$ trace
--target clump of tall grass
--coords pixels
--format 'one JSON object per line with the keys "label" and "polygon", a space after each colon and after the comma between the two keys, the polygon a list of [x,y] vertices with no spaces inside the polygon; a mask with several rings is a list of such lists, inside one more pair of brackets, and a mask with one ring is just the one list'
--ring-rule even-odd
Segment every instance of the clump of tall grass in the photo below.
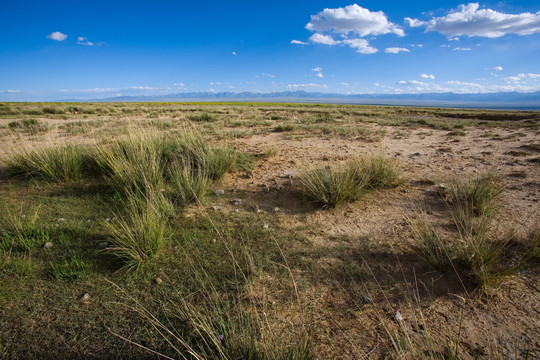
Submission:
{"label": "clump of tall grass", "polygon": [[8,168],[12,173],[19,174],[30,177],[35,177],[55,181],[65,182],[78,180],[82,176],[85,163],[87,159],[81,148],[72,144],[58,145],[40,148],[28,146],[17,152],[9,152],[4,160]]}
{"label": "clump of tall grass", "polygon": [[50,240],[50,231],[37,225],[39,206],[35,210],[25,214],[21,211],[17,212],[9,210],[6,211],[7,214],[6,225],[0,234],[0,248],[26,252],[42,246]]}
{"label": "clump of tall grass", "polygon": [[344,202],[352,202],[358,200],[368,189],[387,188],[395,187],[402,183],[399,168],[393,163],[381,156],[369,156],[363,157],[355,158],[340,166],[319,168],[312,170],[306,170],[300,175],[299,180],[303,188],[304,195],[311,199],[328,207],[335,207]]}
{"label": "clump of tall grass", "polygon": [[211,114],[207,112],[204,112],[200,114],[189,115],[187,119],[196,122],[213,122],[218,120],[218,117],[215,115]]}
{"label": "clump of tall grass", "polygon": [[167,213],[163,209],[163,200],[158,194],[131,192],[126,198],[123,210],[116,213],[115,219],[102,222],[110,234],[112,246],[106,249],[106,251],[118,257],[124,261],[126,270],[135,270],[146,264],[156,256],[169,238],[167,223]]}
{"label": "clump of tall grass", "polygon": [[173,190],[172,197],[173,201],[181,207],[193,202],[202,202],[206,194],[211,182],[210,178],[200,169],[193,166],[189,160],[186,160],[184,164],[174,163],[168,168],[167,175],[168,182]]}
{"label": "clump of tall grass", "polygon": [[49,131],[50,127],[47,123],[40,121],[36,119],[24,119],[12,121],[8,123],[8,127],[12,130],[19,130],[33,135],[44,132]]}
{"label": "clump of tall grass", "polygon": [[418,241],[422,254],[427,261],[444,271],[458,268],[464,271],[480,288],[485,288],[496,283],[501,279],[511,274],[516,267],[507,260],[508,241],[500,238],[497,232],[498,222],[495,216],[497,209],[496,203],[504,188],[497,179],[490,175],[485,175],[470,179],[453,180],[443,191],[444,198],[450,210],[457,231],[443,236],[441,230],[434,227],[425,215],[416,220],[411,222],[413,233]]}

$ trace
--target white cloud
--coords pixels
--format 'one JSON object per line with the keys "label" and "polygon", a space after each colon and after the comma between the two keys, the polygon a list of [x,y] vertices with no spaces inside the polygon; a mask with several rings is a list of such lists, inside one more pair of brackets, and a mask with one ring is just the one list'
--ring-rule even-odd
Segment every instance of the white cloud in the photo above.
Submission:
{"label": "white cloud", "polygon": [[454,51],[470,51],[472,50],[471,48],[467,48],[457,47],[452,50]]}
{"label": "white cloud", "polygon": [[234,51],[230,54],[235,55],[236,55],[238,54]]}
{"label": "white cloud", "polygon": [[316,67],[310,70],[313,70],[311,71],[317,72],[321,72],[323,69],[320,67]]}
{"label": "white cloud", "polygon": [[349,83],[343,82],[339,84],[346,87],[350,86],[349,85]]}
{"label": "white cloud", "polygon": [[330,35],[326,35],[318,33],[315,33],[309,38],[312,42],[325,45],[335,45],[340,43],[340,42],[333,39]]}
{"label": "white cloud", "polygon": [[519,75],[513,76],[508,77],[501,79],[508,83],[517,83],[525,79],[538,79],[540,78],[540,74],[530,73],[520,73]]}
{"label": "white cloud", "polygon": [[345,39],[347,40],[343,40],[343,43],[348,45],[352,48],[356,49],[358,53],[367,54],[372,54],[378,52],[378,49],[375,48],[370,46],[368,41],[364,39]]}
{"label": "white cloud", "polygon": [[318,73],[314,76],[322,78],[325,76],[320,72]]}
{"label": "white cloud", "polygon": [[418,27],[425,26],[427,23],[423,21],[416,19],[408,17],[405,17],[404,20],[409,23],[407,24],[411,27]]}
{"label": "white cloud", "polygon": [[387,48],[385,49],[385,53],[399,54],[397,53],[401,52],[410,52],[410,50],[406,48],[394,47],[390,47],[392,48]]}
{"label": "white cloud", "polygon": [[492,70],[498,71],[502,71],[503,69],[503,67],[501,66],[495,66],[497,67],[493,67]]}
{"label": "white cloud", "polygon": [[424,79],[435,79],[435,76],[431,74],[420,74],[420,77]]}
{"label": "white cloud", "polygon": [[68,36],[67,35],[57,31],[55,31],[48,35],[47,36],[48,39],[56,40],[57,41],[61,41],[65,40]]}
{"label": "white cloud", "polygon": [[91,42],[85,37],[78,37],[77,40],[77,44],[83,45],[92,46],[95,44]]}
{"label": "white cloud", "polygon": [[291,40],[290,44],[303,45],[309,45],[309,43],[297,40]]}
{"label": "white cloud", "polygon": [[328,86],[324,84],[306,83],[308,84],[288,84],[287,87],[290,88],[327,88]]}
{"label": "white cloud", "polygon": [[261,76],[265,76],[271,78],[275,78],[275,75],[268,73],[262,73]]}
{"label": "white cloud", "polygon": [[184,83],[178,82],[180,83],[175,83],[172,85],[180,87],[184,87],[186,85]]}
{"label": "white cloud", "polygon": [[21,93],[21,90],[7,89],[9,90],[0,90],[0,93],[6,93],[10,94]]}
{"label": "white cloud", "polygon": [[446,16],[433,18],[426,23],[426,31],[435,31],[450,37],[466,35],[470,37],[475,36],[481,37],[496,38],[509,34],[528,35],[540,32],[540,11],[536,13],[507,14],[488,9],[479,9],[479,3],[470,3],[466,5],[460,5],[458,9],[450,11]]}
{"label": "white cloud", "polygon": [[423,48],[423,44],[412,44],[409,46],[414,47]]}
{"label": "white cloud", "polygon": [[342,34],[354,33],[362,37],[369,35],[380,35],[389,33],[393,33],[399,36],[404,36],[403,30],[398,26],[388,21],[387,17],[382,11],[372,12],[355,4],[341,8],[325,9],[323,11],[311,16],[311,21],[306,25],[306,29],[316,32],[332,32]]}

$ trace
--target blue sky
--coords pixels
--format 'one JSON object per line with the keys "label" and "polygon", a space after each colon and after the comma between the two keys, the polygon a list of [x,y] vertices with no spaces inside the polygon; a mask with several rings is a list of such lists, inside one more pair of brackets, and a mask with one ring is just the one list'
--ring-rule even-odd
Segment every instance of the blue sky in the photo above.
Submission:
{"label": "blue sky", "polygon": [[505,1],[472,3],[457,1],[434,2],[428,1],[384,1],[215,1],[197,2],[175,1],[87,1],[3,0],[0,9],[0,100],[17,101],[103,98],[120,95],[152,95],[197,91],[258,91],[263,92],[300,90],[340,93],[414,93],[451,91],[461,93],[512,91],[528,92],[540,90],[540,5],[534,1]]}

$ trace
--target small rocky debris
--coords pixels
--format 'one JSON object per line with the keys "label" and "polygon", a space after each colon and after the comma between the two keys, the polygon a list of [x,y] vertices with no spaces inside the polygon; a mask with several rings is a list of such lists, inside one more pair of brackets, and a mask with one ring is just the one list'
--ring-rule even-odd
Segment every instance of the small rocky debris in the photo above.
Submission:
{"label": "small rocky debris", "polygon": [[274,212],[278,212],[282,210],[278,207],[274,207],[274,211],[273,209]]}
{"label": "small rocky debris", "polygon": [[51,242],[46,242],[43,247],[44,249],[48,249],[53,247],[53,243]]}
{"label": "small rocky debris", "polygon": [[98,246],[100,250],[101,249],[105,249],[109,247],[110,246],[110,242],[108,241],[102,241],[104,242],[100,242]]}
{"label": "small rocky debris", "polygon": [[362,300],[364,304],[371,304],[369,305],[373,304],[373,302],[370,297],[366,296],[363,296]]}
{"label": "small rocky debris", "polygon": [[90,300],[90,294],[86,292],[85,292],[80,299],[82,302],[86,302]]}
{"label": "small rocky debris", "polygon": [[163,282],[163,281],[160,277],[156,277],[154,280],[155,284],[158,285],[162,284]]}
{"label": "small rocky debris", "polygon": [[248,179],[252,179],[254,176],[253,172],[252,171],[248,171],[247,173],[246,171],[246,176]]}
{"label": "small rocky debris", "polygon": [[237,198],[235,200],[234,198],[231,202],[232,204],[237,206],[241,205],[242,201],[241,199]]}
{"label": "small rocky debris", "polygon": [[289,173],[289,175],[288,173],[285,177],[289,179],[292,179],[294,176],[293,175]]}
{"label": "small rocky debris", "polygon": [[213,206],[210,208],[214,211],[217,211],[221,209],[221,207],[219,206]]}
{"label": "small rocky debris", "polygon": [[394,319],[399,323],[399,322],[403,321],[403,317],[401,313],[398,311],[396,311],[393,315]]}
{"label": "small rocky debris", "polygon": [[253,205],[252,208],[253,211],[258,214],[263,212],[258,205]]}
{"label": "small rocky debris", "polygon": [[269,225],[268,224],[264,224],[263,227],[263,229],[268,229],[269,227]]}
{"label": "small rocky debris", "polygon": [[278,191],[282,189],[284,187],[281,184],[277,183],[271,186],[270,187],[271,190],[275,190]]}
{"label": "small rocky debris", "polygon": [[222,189],[219,189],[215,191],[215,195],[219,196],[224,194],[226,192]]}

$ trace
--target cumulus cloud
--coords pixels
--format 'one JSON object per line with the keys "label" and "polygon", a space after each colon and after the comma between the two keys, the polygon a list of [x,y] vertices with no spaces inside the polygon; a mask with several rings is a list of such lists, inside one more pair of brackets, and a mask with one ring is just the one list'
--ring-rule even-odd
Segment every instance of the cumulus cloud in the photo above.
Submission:
{"label": "cumulus cloud", "polygon": [[81,37],[80,35],[77,39],[77,44],[90,46],[94,46],[94,43],[89,41],[88,40],[86,37]]}
{"label": "cumulus cloud", "polygon": [[420,74],[420,77],[424,79],[435,79],[435,76],[431,74]]}
{"label": "cumulus cloud", "polygon": [[408,17],[405,17],[404,19],[408,24],[411,27],[418,27],[425,26],[427,23],[424,21]]}
{"label": "cumulus cloud", "polygon": [[322,78],[325,76],[320,72],[318,73],[314,76]]}
{"label": "cumulus cloud", "polygon": [[311,71],[317,72],[321,72],[323,69],[320,67],[316,67],[310,70],[313,70]]}
{"label": "cumulus cloud", "polygon": [[309,43],[297,40],[291,40],[290,44],[303,45],[309,45]]}
{"label": "cumulus cloud", "polygon": [[315,33],[308,39],[314,43],[316,43],[326,45],[335,45],[340,43],[340,41],[337,41],[332,38],[332,36],[319,33]]}
{"label": "cumulus cloud", "polygon": [[450,37],[460,36],[496,38],[509,34],[528,35],[540,32],[540,11],[535,13],[508,14],[499,12],[489,9],[479,9],[479,3],[461,4],[457,10],[451,10],[446,16],[433,18],[427,22],[417,21],[414,19],[408,23],[420,26],[426,26],[426,31],[435,31]]}
{"label": "cumulus cloud", "polygon": [[348,45],[352,48],[357,50],[357,52],[364,54],[371,54],[375,53],[379,50],[375,48],[370,46],[368,41],[364,39],[345,39],[347,40],[343,40],[343,43]]}
{"label": "cumulus cloud", "polygon": [[354,33],[362,37],[369,35],[380,35],[389,33],[393,33],[399,36],[404,36],[403,30],[398,26],[388,21],[387,17],[382,11],[372,12],[355,4],[341,8],[325,9],[323,11],[311,16],[311,21],[306,25],[306,29],[317,32],[332,32],[342,34]]}
{"label": "cumulus cloud", "polygon": [[503,69],[503,67],[501,66],[495,66],[497,67],[493,67],[492,70],[498,71],[502,71]]}
{"label": "cumulus cloud", "polygon": [[230,54],[234,55],[237,55],[237,52],[234,51]]}
{"label": "cumulus cloud", "polygon": [[397,54],[401,52],[410,52],[410,50],[406,48],[395,47],[385,48],[385,53],[388,53]]}
{"label": "cumulus cloud", "polygon": [[58,31],[55,31],[48,35],[47,36],[48,39],[50,39],[58,41],[63,41],[68,37],[67,35],[62,33]]}
{"label": "cumulus cloud", "polygon": [[540,78],[540,74],[530,73],[521,73],[515,76],[512,76],[504,78],[503,79],[505,82],[510,83],[517,83],[525,79],[538,79]]}

